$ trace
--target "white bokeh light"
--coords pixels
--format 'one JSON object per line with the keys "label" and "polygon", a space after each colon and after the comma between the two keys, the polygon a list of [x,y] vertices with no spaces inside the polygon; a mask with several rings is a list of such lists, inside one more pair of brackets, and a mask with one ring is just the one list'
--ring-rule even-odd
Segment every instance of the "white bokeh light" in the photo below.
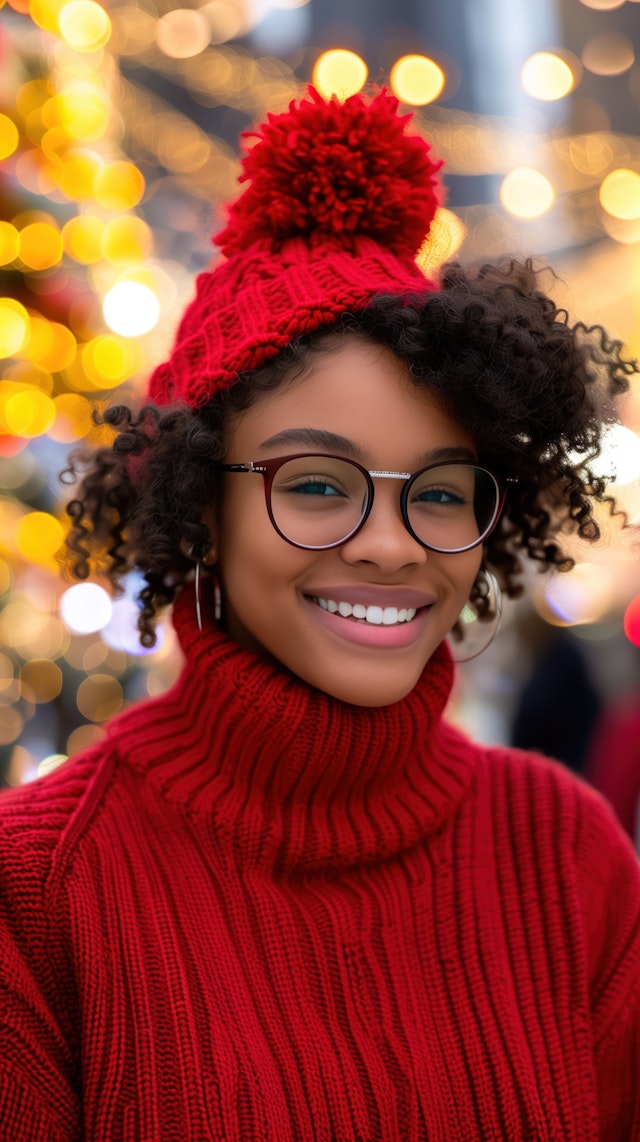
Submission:
{"label": "white bokeh light", "polygon": [[156,630],[157,640],[154,647],[147,648],[141,645],[137,622],[140,612],[139,606],[133,597],[128,594],[114,601],[112,617],[109,622],[101,631],[101,636],[104,642],[111,648],[123,651],[129,655],[142,656],[155,652],[162,646],[164,635],[163,627],[159,625]]}
{"label": "white bokeh light", "polygon": [[124,337],[133,337],[145,334],[157,325],[160,315],[160,303],[155,293],[147,286],[140,282],[126,281],[117,283],[105,296],[103,302],[103,311],[105,322],[116,333]]}
{"label": "white bokeh light", "polygon": [[70,631],[77,634],[84,634],[95,633],[107,625],[111,619],[113,606],[111,599],[105,590],[97,584],[89,583],[80,583],[69,588],[63,593],[60,603],[60,617]]}
{"label": "white bokeh light", "polygon": [[597,463],[597,470],[607,475],[611,474],[616,483],[623,485],[633,484],[640,481],[640,437],[632,430],[621,424],[615,424],[606,428],[603,433],[601,450]]}

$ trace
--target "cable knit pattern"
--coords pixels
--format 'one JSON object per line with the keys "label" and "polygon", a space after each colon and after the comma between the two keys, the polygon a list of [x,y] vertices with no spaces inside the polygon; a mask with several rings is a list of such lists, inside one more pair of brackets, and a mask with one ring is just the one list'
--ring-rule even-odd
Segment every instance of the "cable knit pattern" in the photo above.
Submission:
{"label": "cable knit pattern", "polygon": [[188,664],[172,692],[133,707],[112,723],[106,741],[33,784],[0,797],[0,1139],[7,1142],[307,1142],[545,1142],[630,1142],[640,1139],[640,873],[630,844],[601,799],[559,765],[509,750],[478,747],[441,719],[453,678],[450,658],[442,647],[407,700],[380,710],[344,706],[239,647],[210,626],[198,633],[189,592],[183,593],[174,616]]}

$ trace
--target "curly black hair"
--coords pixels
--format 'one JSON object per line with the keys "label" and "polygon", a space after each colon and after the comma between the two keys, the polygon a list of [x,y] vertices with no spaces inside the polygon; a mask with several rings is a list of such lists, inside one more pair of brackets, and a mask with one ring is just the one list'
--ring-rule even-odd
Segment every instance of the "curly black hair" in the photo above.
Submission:
{"label": "curly black hair", "polygon": [[[480,461],[501,479],[512,477],[503,517],[484,545],[483,566],[491,569],[510,598],[519,596],[525,559],[536,561],[543,569],[569,570],[574,563],[562,546],[562,536],[572,531],[588,542],[600,538],[593,508],[603,502],[616,509],[603,477],[594,475],[589,465],[599,454],[603,425],[615,419],[614,399],[626,390],[638,364],[623,355],[621,343],[608,338],[602,326],[571,325],[567,314],[540,288],[539,273],[531,262],[506,261],[471,268],[452,263],[443,269],[439,291],[413,297],[378,296],[361,312],[344,314],[337,323],[292,342],[278,357],[252,372],[241,374],[235,384],[198,410],[182,405],[159,407],[148,401],[136,410],[120,404],[105,411],[102,420],[116,431],[112,445],[90,453],[75,453],[61,478],[67,483],[80,479],[79,493],[65,507],[72,523],[67,540],[67,570],[78,579],[102,573],[118,593],[125,575],[136,568],[144,575],[139,623],[142,645],[154,646],[157,614],[169,604],[211,542],[202,514],[219,496],[220,478],[214,467],[225,455],[225,425],[264,394],[305,373],[315,354],[333,349],[343,337],[356,336],[387,347],[406,363],[413,383],[426,386],[445,410],[472,434]],[[491,611],[483,578],[479,575],[471,595],[481,618]]]}

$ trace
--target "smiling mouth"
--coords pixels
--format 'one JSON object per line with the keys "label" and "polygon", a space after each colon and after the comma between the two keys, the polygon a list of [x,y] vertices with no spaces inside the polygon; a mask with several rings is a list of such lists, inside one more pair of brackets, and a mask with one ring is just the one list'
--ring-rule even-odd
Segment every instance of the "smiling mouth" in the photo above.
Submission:
{"label": "smiling mouth", "polygon": [[311,602],[328,612],[332,614],[336,614],[345,619],[365,625],[378,626],[393,626],[405,624],[411,622],[418,612],[418,608],[398,608],[391,606],[383,607],[375,605],[351,604],[345,601],[339,601],[312,596],[308,596]]}

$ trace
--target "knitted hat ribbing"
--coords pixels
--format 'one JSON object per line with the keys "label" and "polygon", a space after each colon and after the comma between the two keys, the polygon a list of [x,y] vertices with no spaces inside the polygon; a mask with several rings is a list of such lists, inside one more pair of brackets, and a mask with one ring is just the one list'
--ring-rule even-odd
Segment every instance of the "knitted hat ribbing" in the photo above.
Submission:
{"label": "knitted hat ribbing", "polygon": [[250,184],[229,208],[227,226],[214,239],[226,258],[198,276],[196,296],[183,314],[170,358],[155,369],[150,381],[148,397],[162,405],[179,400],[197,408],[207,403],[214,393],[233,384],[240,372],[255,368],[279,353],[294,338],[335,322],[341,313],[361,309],[378,293],[413,294],[436,289],[414,262],[438,206],[436,173],[441,164],[430,157],[429,143],[405,130],[411,115],[398,116],[398,101],[383,90],[368,103],[358,94],[341,103],[334,97],[327,102],[311,87],[307,98],[280,115],[270,115],[259,131],[247,136],[257,139],[243,159],[240,181]]}

